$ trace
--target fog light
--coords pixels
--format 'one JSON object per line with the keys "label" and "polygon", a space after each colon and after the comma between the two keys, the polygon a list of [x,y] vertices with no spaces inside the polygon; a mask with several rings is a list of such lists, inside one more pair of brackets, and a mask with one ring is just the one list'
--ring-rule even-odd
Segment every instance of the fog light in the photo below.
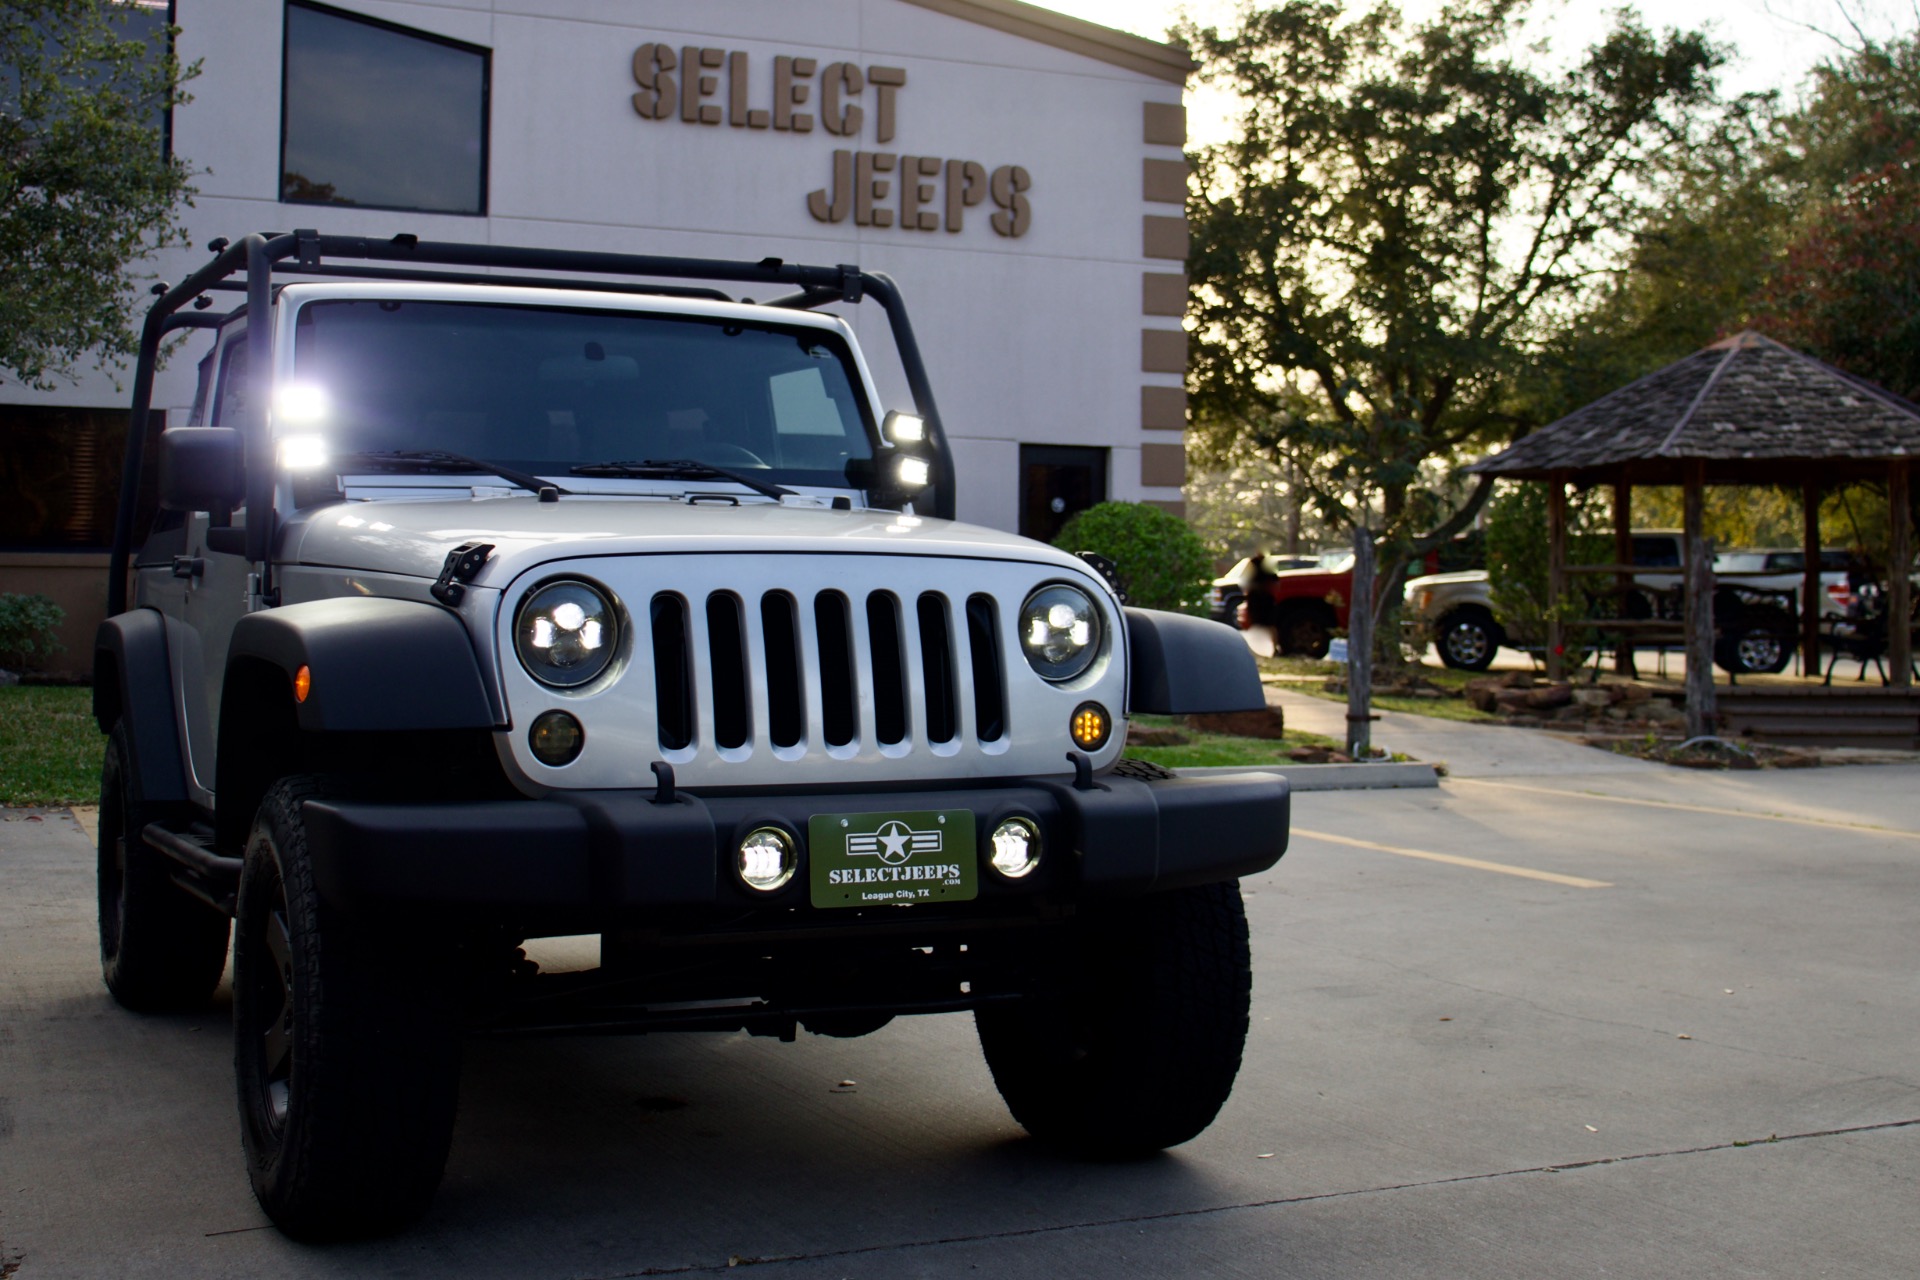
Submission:
{"label": "fog light", "polygon": [[1076,745],[1087,751],[1097,750],[1106,743],[1111,731],[1111,721],[1106,710],[1099,704],[1087,701],[1074,710],[1070,723],[1070,736]]}
{"label": "fog light", "polygon": [[536,760],[551,767],[559,767],[570,763],[579,756],[584,744],[584,731],[577,719],[567,712],[554,710],[543,713],[534,720],[529,732],[529,747]]}
{"label": "fog light", "polygon": [[793,838],[780,828],[760,827],[751,832],[741,841],[738,851],[738,872],[742,881],[751,888],[764,892],[773,892],[785,886],[792,878],[798,864]]}
{"label": "fog light", "polygon": [[1040,835],[1035,824],[1027,819],[1015,817],[1004,820],[996,826],[991,837],[990,863],[997,872],[1011,879],[1020,879],[1031,873],[1038,864],[1041,848]]}

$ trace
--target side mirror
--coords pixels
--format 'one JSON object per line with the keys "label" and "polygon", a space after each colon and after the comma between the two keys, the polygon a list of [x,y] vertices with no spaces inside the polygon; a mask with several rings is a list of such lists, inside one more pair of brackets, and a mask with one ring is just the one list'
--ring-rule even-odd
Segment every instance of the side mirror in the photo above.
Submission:
{"label": "side mirror", "polygon": [[245,440],[239,431],[230,427],[171,428],[162,432],[159,443],[158,472],[160,506],[169,511],[229,511],[245,502]]}

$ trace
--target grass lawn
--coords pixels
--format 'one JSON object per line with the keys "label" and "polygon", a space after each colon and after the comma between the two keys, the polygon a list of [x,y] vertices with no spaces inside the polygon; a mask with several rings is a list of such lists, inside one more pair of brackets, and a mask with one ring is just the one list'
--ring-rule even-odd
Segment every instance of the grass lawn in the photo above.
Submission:
{"label": "grass lawn", "polygon": [[[20,807],[97,804],[100,764],[105,740],[92,722],[90,689],[79,687],[0,686],[0,805]],[[1289,751],[1302,747],[1338,749],[1339,744],[1324,736],[1288,730],[1284,739],[1275,740],[1202,732],[1186,728],[1181,717],[1138,716],[1136,722],[1155,727],[1178,729],[1190,739],[1185,745],[1129,748],[1125,755],[1172,768],[1286,763]]]}
{"label": "grass lawn", "polygon": [[1288,730],[1283,739],[1266,739],[1202,732],[1185,727],[1184,718],[1149,715],[1134,716],[1134,723],[1153,728],[1176,728],[1190,740],[1184,745],[1155,747],[1131,746],[1124,752],[1127,758],[1143,760],[1170,768],[1245,765],[1269,765],[1289,762],[1287,752],[1300,747],[1339,749],[1339,744],[1325,736]]}
{"label": "grass lawn", "polygon": [[83,687],[0,686],[0,806],[46,806],[91,805],[98,802],[99,776],[105,741],[91,718],[91,689]]}

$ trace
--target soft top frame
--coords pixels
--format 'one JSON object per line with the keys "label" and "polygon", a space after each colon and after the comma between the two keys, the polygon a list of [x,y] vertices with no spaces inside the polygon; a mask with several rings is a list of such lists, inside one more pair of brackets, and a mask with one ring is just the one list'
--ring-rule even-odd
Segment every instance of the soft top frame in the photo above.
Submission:
{"label": "soft top frame", "polygon": [[[717,289],[659,283],[668,280],[701,280],[793,289],[763,305],[795,309],[876,300],[884,310],[917,413],[926,423],[932,478],[928,488],[934,517],[952,519],[955,506],[953,459],[919,349],[898,288],[888,276],[852,265],[808,266],[769,256],[756,262],[426,241],[408,233],[382,239],[328,235],[307,229],[251,234],[236,242],[217,238],[207,246],[214,259],[176,286],[156,285],[141,335],[110,567],[108,615],[124,613],[137,503],[160,342],[172,331],[218,327],[237,314],[268,315],[277,277],[303,277],[472,283],[733,300]],[[266,415],[254,406],[238,425],[246,436],[246,557],[264,563],[272,552],[273,451],[265,447]],[[272,325],[250,323],[246,336],[250,368],[272,369]],[[245,292],[244,304],[217,315],[209,310],[214,292]],[[441,268],[490,268],[486,274]]]}

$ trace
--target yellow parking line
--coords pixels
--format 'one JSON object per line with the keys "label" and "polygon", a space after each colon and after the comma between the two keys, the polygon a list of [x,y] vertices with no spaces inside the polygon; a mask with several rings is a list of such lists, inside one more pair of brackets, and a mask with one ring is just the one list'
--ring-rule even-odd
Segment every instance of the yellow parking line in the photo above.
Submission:
{"label": "yellow parking line", "polygon": [[1611,883],[1460,856],[1394,846],[1321,832],[1305,830],[1296,827],[1290,832],[1293,836],[1394,854],[1402,856],[1538,880],[1578,888],[1592,889],[1612,887]]}
{"label": "yellow parking line", "polygon": [[1844,830],[1920,840],[1920,832],[1874,825],[1798,816],[1621,796],[1598,792],[1558,789],[1487,779],[1455,777],[1448,779],[1449,784],[1460,783],[1501,788],[1546,795],[1601,800],[1630,805],[1678,810],[1716,816],[1726,816]]}

